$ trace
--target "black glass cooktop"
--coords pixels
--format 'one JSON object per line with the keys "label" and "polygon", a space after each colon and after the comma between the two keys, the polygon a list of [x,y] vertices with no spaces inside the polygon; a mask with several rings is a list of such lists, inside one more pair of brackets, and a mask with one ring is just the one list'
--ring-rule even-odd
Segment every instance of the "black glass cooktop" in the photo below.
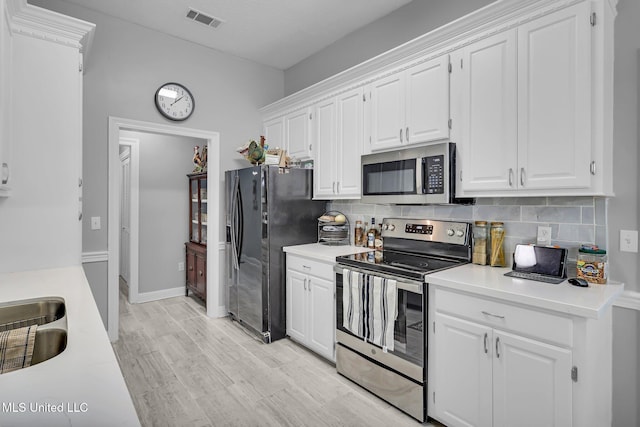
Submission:
{"label": "black glass cooktop", "polygon": [[344,256],[340,256],[336,258],[337,263],[346,266],[351,266],[367,270],[376,271],[391,275],[395,275],[412,279],[422,281],[427,274],[453,267],[467,263],[465,261],[455,260],[426,256],[422,256],[386,250],[382,251],[375,251]]}

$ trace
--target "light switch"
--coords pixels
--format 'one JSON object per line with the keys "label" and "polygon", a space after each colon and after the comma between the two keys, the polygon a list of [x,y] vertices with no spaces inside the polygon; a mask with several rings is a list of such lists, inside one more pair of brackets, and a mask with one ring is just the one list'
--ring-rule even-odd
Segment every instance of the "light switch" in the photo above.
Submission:
{"label": "light switch", "polygon": [[184,262],[179,262],[178,265],[178,271],[184,271]]}
{"label": "light switch", "polygon": [[97,216],[99,217],[91,217],[91,229],[93,230],[97,230],[101,229],[101,217]]}
{"label": "light switch", "polygon": [[629,252],[638,253],[638,230],[620,230],[620,251],[625,252]]}

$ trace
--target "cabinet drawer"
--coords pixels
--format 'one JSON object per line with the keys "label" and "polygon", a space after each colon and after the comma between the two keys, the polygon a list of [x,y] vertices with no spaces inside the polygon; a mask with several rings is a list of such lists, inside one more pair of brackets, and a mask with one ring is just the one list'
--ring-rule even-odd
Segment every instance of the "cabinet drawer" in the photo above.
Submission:
{"label": "cabinet drawer", "polygon": [[287,261],[287,269],[291,269],[306,274],[326,279],[326,280],[334,281],[333,264],[326,263],[313,260],[307,258],[289,254],[287,254],[286,263]]}
{"label": "cabinet drawer", "polygon": [[513,332],[533,338],[558,344],[564,346],[572,347],[573,323],[570,318],[562,316],[484,298],[440,289],[435,290],[435,308],[437,312],[448,313],[496,328]]}

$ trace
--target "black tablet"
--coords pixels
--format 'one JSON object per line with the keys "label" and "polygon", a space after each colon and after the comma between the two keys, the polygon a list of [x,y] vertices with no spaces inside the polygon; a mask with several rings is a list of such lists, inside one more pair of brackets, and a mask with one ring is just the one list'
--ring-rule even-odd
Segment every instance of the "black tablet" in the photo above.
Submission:
{"label": "black tablet", "polygon": [[512,272],[505,274],[509,276],[555,283],[561,283],[566,277],[567,248],[530,245],[517,244],[513,256],[513,261]]}

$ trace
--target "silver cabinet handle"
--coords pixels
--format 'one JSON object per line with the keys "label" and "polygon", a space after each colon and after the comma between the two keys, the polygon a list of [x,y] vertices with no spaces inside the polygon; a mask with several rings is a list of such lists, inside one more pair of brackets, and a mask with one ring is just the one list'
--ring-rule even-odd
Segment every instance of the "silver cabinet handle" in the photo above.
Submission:
{"label": "silver cabinet handle", "polygon": [[400,140],[401,144],[403,140],[403,131],[404,130],[400,129]]}
{"label": "silver cabinet handle", "polygon": [[508,181],[509,187],[511,187],[513,186],[513,169],[511,168],[510,167],[508,172],[509,176]]}
{"label": "silver cabinet handle", "polygon": [[340,182],[338,181],[336,186],[337,190],[337,194],[340,194]]}
{"label": "silver cabinet handle", "polygon": [[332,191],[335,195],[336,192],[335,185],[337,183],[333,182],[332,185]]}
{"label": "silver cabinet handle", "polygon": [[406,127],[405,136],[406,143],[407,142],[409,142],[409,127]]}
{"label": "silver cabinet handle", "polygon": [[520,171],[520,183],[523,188],[525,185],[525,169],[522,167]]}
{"label": "silver cabinet handle", "polygon": [[302,265],[303,268],[306,269],[311,269],[311,267],[306,265]]}
{"label": "silver cabinet handle", "polygon": [[496,354],[497,358],[500,358],[499,345],[499,337],[497,337],[496,340],[496,346],[495,344]]}
{"label": "silver cabinet handle", "polygon": [[485,333],[484,336],[484,353],[487,354],[488,352],[487,342],[488,340],[488,333]]}
{"label": "silver cabinet handle", "polygon": [[494,317],[502,319],[505,319],[505,316],[501,315],[498,315],[490,313],[486,311],[481,311],[481,313],[485,315]]}
{"label": "silver cabinet handle", "polygon": [[592,175],[596,175],[596,162],[594,161],[592,161],[590,165],[590,172]]}
{"label": "silver cabinet handle", "polygon": [[[10,176],[10,171],[9,167],[7,163],[2,163],[2,179],[1,184],[3,185],[8,184],[8,183]],[[6,170],[6,174],[5,172]]]}

